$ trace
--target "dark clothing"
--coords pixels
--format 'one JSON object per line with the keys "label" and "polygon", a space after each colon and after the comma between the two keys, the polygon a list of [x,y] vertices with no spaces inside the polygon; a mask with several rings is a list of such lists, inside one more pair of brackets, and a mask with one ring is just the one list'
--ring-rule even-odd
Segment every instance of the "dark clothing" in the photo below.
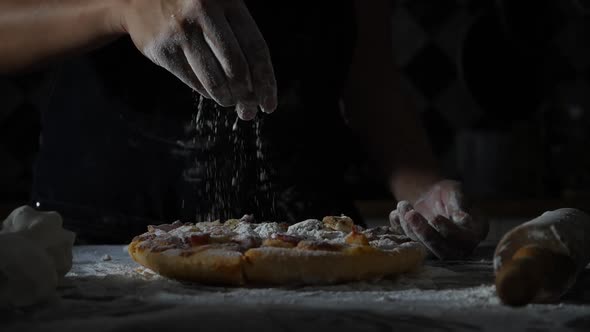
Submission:
{"label": "dark clothing", "polygon": [[64,65],[59,74],[51,100],[42,114],[42,145],[35,169],[33,199],[43,209],[55,209],[62,213],[67,227],[78,232],[80,238],[88,242],[123,242],[144,231],[146,224],[236,217],[252,213],[258,221],[276,220],[294,222],[313,217],[343,213],[356,216],[351,200],[344,187],[343,178],[351,136],[338,107],[340,92],[351,60],[355,31],[353,10],[351,1],[340,1],[335,9],[331,3],[298,1],[289,2],[249,1],[248,5],[269,46],[278,84],[280,105],[274,114],[260,116],[255,122],[239,122],[237,131],[232,129],[236,116],[234,111],[217,108],[212,101],[203,101],[200,117],[196,120],[198,96],[166,70],[156,66],[138,52],[127,37],[100,50]]}

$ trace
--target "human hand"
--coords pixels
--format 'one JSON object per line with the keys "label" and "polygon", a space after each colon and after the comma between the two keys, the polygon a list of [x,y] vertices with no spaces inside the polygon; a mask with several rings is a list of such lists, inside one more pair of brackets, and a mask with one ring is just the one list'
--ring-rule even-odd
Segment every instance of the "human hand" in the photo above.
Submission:
{"label": "human hand", "polygon": [[408,237],[423,244],[440,259],[455,259],[467,257],[487,235],[489,226],[486,220],[473,216],[466,211],[465,203],[459,182],[444,180],[433,184],[413,205],[406,201],[399,201],[397,209],[391,212],[389,218],[393,227],[400,227]]}
{"label": "human hand", "polygon": [[121,25],[130,35],[137,48],[154,63],[166,69],[206,98],[211,98],[221,105],[226,107],[235,105],[239,117],[249,121],[255,117],[259,106],[266,113],[272,113],[277,105],[277,88],[269,51],[267,45],[243,1],[239,0],[160,0],[154,1],[128,0],[121,9]]}

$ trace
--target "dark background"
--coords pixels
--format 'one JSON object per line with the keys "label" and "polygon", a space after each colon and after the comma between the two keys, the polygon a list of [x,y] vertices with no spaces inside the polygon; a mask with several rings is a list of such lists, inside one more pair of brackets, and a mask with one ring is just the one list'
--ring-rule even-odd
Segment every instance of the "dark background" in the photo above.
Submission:
{"label": "dark background", "polygon": [[[503,1],[463,0],[406,0],[394,2],[392,27],[396,60],[404,75],[404,83],[412,94],[437,154],[447,176],[462,180],[467,191],[484,207],[497,213],[516,214],[568,205],[587,209],[590,205],[590,29],[588,18],[590,1],[576,0]],[[49,76],[43,72],[14,78],[0,78],[0,202],[6,209],[28,202],[31,179],[31,166],[39,145],[39,116],[37,108],[51,87]],[[392,204],[387,190],[373,176],[372,166],[363,161],[350,170],[348,179],[361,201],[386,202],[387,208]],[[367,203],[364,209],[378,210],[375,204]]]}

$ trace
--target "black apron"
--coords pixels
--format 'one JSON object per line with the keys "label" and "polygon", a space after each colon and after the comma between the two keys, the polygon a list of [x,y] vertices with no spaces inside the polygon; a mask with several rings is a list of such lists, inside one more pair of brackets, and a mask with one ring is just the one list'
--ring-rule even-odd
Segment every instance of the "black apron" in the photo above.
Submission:
{"label": "black apron", "polygon": [[359,219],[343,180],[343,175],[350,153],[352,138],[338,107],[341,89],[347,74],[354,45],[355,28],[352,2],[342,0],[335,8],[331,2],[294,1],[290,2],[250,1],[248,5],[270,48],[279,90],[279,107],[273,115],[260,115],[256,121],[236,123],[235,112],[217,107],[212,101],[203,100],[171,74],[153,64],[136,50],[128,37],[83,57],[72,60],[61,67],[47,108],[42,111],[41,149],[35,167],[32,203],[42,210],[58,210],[64,217],[65,226],[77,232],[80,242],[120,243],[128,241],[133,235],[144,232],[147,224],[170,222],[178,219],[190,222],[238,217],[253,213],[257,221],[296,221],[343,213]]}

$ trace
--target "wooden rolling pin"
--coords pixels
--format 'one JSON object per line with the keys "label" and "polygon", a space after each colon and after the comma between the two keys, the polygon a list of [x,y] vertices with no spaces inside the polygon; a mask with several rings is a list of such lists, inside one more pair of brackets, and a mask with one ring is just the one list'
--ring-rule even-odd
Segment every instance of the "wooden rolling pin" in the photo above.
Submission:
{"label": "wooden rolling pin", "polygon": [[494,268],[496,276],[496,292],[503,303],[512,306],[521,306],[531,303],[545,303],[558,301],[561,296],[573,285],[578,275],[590,262],[590,216],[579,210],[568,208],[545,212],[540,216],[511,230],[500,240],[494,255]]}

